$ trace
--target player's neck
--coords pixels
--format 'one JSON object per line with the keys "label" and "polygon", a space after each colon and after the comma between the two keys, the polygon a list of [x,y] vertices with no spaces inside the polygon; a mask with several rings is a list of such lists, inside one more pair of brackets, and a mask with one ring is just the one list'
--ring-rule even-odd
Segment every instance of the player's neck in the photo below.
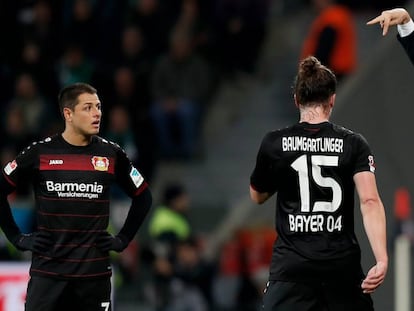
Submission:
{"label": "player's neck", "polygon": [[76,146],[84,146],[88,145],[91,141],[92,137],[91,136],[87,136],[79,133],[77,133],[68,129],[65,129],[65,130],[62,134],[63,139],[70,144]]}
{"label": "player's neck", "polygon": [[316,124],[325,122],[329,121],[329,119],[330,113],[327,113],[326,110],[322,109],[322,107],[318,106],[316,107],[308,107],[300,109],[300,121],[298,122],[306,122],[312,124]]}

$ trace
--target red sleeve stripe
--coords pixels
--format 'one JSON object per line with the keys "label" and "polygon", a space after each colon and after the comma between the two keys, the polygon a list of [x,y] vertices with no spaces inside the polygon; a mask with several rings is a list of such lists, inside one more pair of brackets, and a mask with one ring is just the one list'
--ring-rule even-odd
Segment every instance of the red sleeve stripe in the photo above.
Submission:
{"label": "red sleeve stripe", "polygon": [[16,187],[16,183],[14,183],[3,171],[3,175],[6,180],[9,184],[15,188]]}
{"label": "red sleeve stripe", "polygon": [[133,196],[137,196],[141,193],[148,187],[148,183],[144,181],[141,185],[136,191]]}

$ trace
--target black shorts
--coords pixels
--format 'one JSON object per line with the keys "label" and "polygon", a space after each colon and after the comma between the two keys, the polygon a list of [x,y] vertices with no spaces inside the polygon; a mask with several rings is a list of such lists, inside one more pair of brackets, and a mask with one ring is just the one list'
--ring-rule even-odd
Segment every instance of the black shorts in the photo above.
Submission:
{"label": "black shorts", "polygon": [[71,310],[82,311],[111,311],[111,283],[109,278],[88,280],[60,280],[51,278],[32,276],[29,281],[27,292],[25,307],[25,311],[67,311]]}
{"label": "black shorts", "polygon": [[263,298],[263,311],[356,311],[374,311],[373,302],[369,294],[364,294],[358,284],[337,284],[342,281],[338,279],[337,283],[318,283],[314,284],[276,281],[270,281],[265,290]]}

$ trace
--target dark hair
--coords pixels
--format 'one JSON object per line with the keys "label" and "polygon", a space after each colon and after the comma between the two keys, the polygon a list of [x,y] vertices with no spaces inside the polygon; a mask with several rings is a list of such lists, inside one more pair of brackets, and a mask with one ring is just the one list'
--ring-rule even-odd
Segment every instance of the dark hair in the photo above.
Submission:
{"label": "dark hair", "polygon": [[327,67],[321,64],[321,63],[315,56],[309,56],[300,62],[297,76],[296,76],[293,88],[297,103],[301,105],[306,105],[309,103],[325,103],[336,91],[337,81],[334,73]]}
{"label": "dark hair", "polygon": [[89,84],[85,83],[75,83],[69,85],[65,87],[59,92],[58,99],[60,111],[63,116],[63,109],[66,108],[73,110],[77,104],[79,95],[86,93],[91,94],[96,94],[97,90]]}
{"label": "dark hair", "polygon": [[184,188],[181,184],[171,183],[167,185],[166,185],[164,189],[163,196],[163,203],[168,206],[172,201],[186,192]]}

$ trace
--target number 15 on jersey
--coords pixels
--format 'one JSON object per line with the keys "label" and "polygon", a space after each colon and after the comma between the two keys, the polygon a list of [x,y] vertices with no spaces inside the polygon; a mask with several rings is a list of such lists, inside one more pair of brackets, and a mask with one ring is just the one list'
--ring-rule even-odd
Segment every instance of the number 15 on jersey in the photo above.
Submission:
{"label": "number 15 on jersey", "polygon": [[[342,214],[336,218],[331,214],[338,210],[342,202],[342,190],[340,184],[332,177],[322,175],[322,167],[338,167],[339,156],[315,155],[301,155],[290,165],[298,173],[300,201],[300,210],[302,214],[298,215],[288,214],[290,231],[297,232],[312,232],[329,231],[327,232],[341,231],[342,227]],[[311,207],[310,184],[312,182],[323,188],[330,188],[332,191],[332,197],[322,201],[315,201]],[[310,156],[310,161],[307,160]]]}

